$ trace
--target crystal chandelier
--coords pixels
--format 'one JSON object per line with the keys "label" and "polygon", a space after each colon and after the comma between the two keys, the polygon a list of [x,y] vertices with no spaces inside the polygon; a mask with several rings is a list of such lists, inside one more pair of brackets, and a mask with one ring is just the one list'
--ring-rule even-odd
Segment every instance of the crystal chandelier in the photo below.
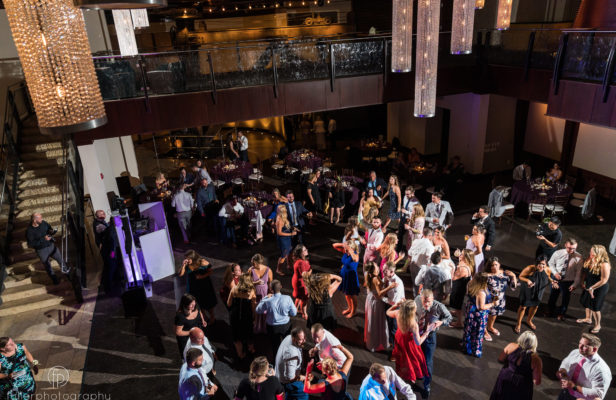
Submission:
{"label": "crystal chandelier", "polygon": [[472,51],[472,43],[474,19],[475,7],[475,0],[454,0],[452,24],[451,43],[450,54],[470,54]]}
{"label": "crystal chandelier", "polygon": [[475,3],[475,8],[478,9],[483,9],[485,5],[485,0],[476,0]]}
{"label": "crystal chandelier", "polygon": [[440,11],[440,0],[419,0],[418,4],[417,27],[416,66],[415,94],[414,105],[414,115],[417,117],[433,117],[435,113],[436,103],[436,90],[438,59],[439,29]]}
{"label": "crystal chandelier", "polygon": [[413,0],[393,0],[392,31],[392,45],[391,68],[391,72],[407,72],[411,71],[412,55]]}
{"label": "crystal chandelier", "polygon": [[505,30],[509,29],[511,20],[512,0],[499,0],[497,15],[496,30]]}
{"label": "crystal chandelier", "polygon": [[29,91],[37,116],[41,132],[47,134],[66,134],[95,128],[106,123],[107,119],[92,58],[82,12],[74,6],[71,0],[4,0],[10,27],[17,48]]}

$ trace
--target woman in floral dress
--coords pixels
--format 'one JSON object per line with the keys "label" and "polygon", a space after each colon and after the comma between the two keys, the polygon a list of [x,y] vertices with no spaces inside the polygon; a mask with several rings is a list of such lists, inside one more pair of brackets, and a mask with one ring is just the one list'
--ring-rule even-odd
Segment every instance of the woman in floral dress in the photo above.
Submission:
{"label": "woman in floral dress", "polygon": [[496,300],[496,305],[490,309],[487,324],[486,331],[484,339],[488,341],[492,340],[490,333],[500,337],[500,333],[494,326],[496,318],[504,313],[506,304],[505,294],[507,287],[515,289],[517,285],[517,280],[515,275],[512,271],[502,269],[498,257],[490,257],[485,264],[485,270],[488,275],[488,289],[493,298]]}
{"label": "woman in floral dress", "polygon": [[482,347],[489,311],[497,302],[492,302],[492,297],[487,289],[488,281],[488,276],[484,273],[479,273],[469,282],[468,289],[468,299],[466,307],[466,318],[464,324],[464,330],[463,341],[464,351],[468,354],[480,358],[482,354]]}
{"label": "woman in floral dress", "polygon": [[10,337],[0,337],[0,398],[10,400],[28,400],[34,397],[36,386],[31,368],[37,373],[38,368],[33,357],[24,345],[20,343],[16,344]]}

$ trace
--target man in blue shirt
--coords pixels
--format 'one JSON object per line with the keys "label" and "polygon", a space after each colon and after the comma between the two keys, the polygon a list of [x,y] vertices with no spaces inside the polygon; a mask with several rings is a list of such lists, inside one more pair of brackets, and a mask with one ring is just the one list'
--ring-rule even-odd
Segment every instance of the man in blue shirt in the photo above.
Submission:
{"label": "man in blue shirt", "polygon": [[203,376],[200,370],[201,365],[203,361],[203,352],[197,348],[190,348],[186,354],[186,360],[182,366],[180,372],[179,384],[178,389],[180,400],[207,400],[216,393],[218,387],[210,382],[207,377]]}
{"label": "man in blue shirt", "polygon": [[207,179],[202,179],[201,183],[196,195],[196,203],[197,209],[202,218],[205,218],[206,226],[214,232],[217,232],[215,225],[218,201],[214,186],[208,183]]}
{"label": "man in blue shirt", "polygon": [[290,317],[298,314],[293,300],[290,296],[281,294],[282,284],[278,279],[271,282],[271,288],[273,293],[262,299],[256,308],[256,312],[260,314],[266,313],[267,332],[271,339],[274,355],[276,354],[283,338],[289,333],[290,327]]}

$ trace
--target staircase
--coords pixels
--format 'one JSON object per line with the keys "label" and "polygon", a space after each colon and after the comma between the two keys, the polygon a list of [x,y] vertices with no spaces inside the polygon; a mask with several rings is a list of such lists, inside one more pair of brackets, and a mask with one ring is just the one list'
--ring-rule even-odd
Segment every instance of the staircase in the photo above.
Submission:
{"label": "staircase", "polygon": [[[65,172],[64,165],[64,155],[61,140],[43,135],[39,132],[35,116],[24,121],[20,137],[19,151],[20,155],[20,168],[15,216],[15,225],[10,237],[7,265],[8,276],[5,281],[5,289],[1,294],[0,317],[36,310],[75,303],[74,293],[68,280],[61,274],[59,265],[52,259],[52,265],[61,281],[59,285],[53,285],[35,251],[27,246],[25,234],[32,213],[37,212],[43,214],[43,219],[56,228],[60,227],[62,212],[62,185]],[[6,224],[8,211],[3,210],[0,227]]]}

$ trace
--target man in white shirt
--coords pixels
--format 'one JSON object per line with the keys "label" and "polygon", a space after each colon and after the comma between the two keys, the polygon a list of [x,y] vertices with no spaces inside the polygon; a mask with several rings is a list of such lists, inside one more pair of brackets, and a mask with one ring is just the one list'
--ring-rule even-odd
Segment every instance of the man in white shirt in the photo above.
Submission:
{"label": "man in white shirt", "polygon": [[451,221],[446,221],[447,214],[450,213],[453,215],[453,212],[449,203],[449,202],[442,200],[442,193],[438,192],[434,192],[432,195],[432,202],[427,205],[425,211],[425,219],[428,224],[430,228],[434,228],[438,226],[443,226],[445,230],[449,228]]}
{"label": "man in white shirt", "polygon": [[513,180],[516,181],[520,181],[530,179],[532,176],[532,170],[530,166],[527,161],[524,161],[523,163],[515,167],[513,171]]}
{"label": "man in white shirt", "polygon": [[365,249],[363,261],[364,265],[377,259],[378,253],[377,249],[382,243],[384,238],[384,234],[381,228],[381,222],[380,218],[374,218],[371,224],[372,228],[367,231],[365,235],[365,238],[361,238],[360,240]]}
{"label": "man in white shirt", "polygon": [[190,230],[190,225],[193,209],[195,204],[192,195],[185,191],[187,184],[182,184],[172,200],[172,207],[174,207],[176,211],[176,215],[185,244],[189,244]]}
{"label": "man in white shirt", "polygon": [[238,140],[240,143],[240,150],[239,148],[240,156],[241,160],[246,162],[248,161],[248,157],[247,153],[248,149],[249,146],[247,137],[246,137],[242,131],[238,131]]}
{"label": "man in white shirt", "polygon": [[[408,252],[408,256],[410,257],[410,271],[412,281],[414,282],[420,270],[421,266],[428,264],[431,256],[434,252],[434,246],[432,242],[433,230],[426,226],[423,231],[423,237],[420,239],[413,240],[411,247]],[[415,286],[413,295],[417,295]]]}
{"label": "man in white shirt", "polygon": [[[581,255],[577,251],[578,242],[573,238],[569,238],[565,243],[565,248],[556,251],[550,258],[548,263],[552,276],[558,283],[558,289],[552,288],[548,302],[549,316],[553,317],[557,315],[558,320],[564,320],[570,299],[570,292],[579,285],[580,272],[584,261]],[[561,305],[557,309],[556,303],[560,294],[562,294]]]}
{"label": "man in white shirt", "polygon": [[562,390],[557,400],[587,399],[585,400],[604,399],[610,386],[612,375],[609,367],[605,361],[599,356],[598,350],[601,345],[601,341],[597,336],[587,333],[583,333],[579,341],[578,349],[574,350],[563,360],[557,373],[557,377],[561,380],[561,386]]}
{"label": "man in white shirt", "polygon": [[305,378],[301,373],[302,361],[303,354],[302,350],[305,342],[305,334],[303,329],[296,327],[291,332],[281,343],[276,355],[275,362],[275,373],[285,390],[285,400],[308,400],[308,395],[304,391],[304,386],[303,382]]}
{"label": "man in white shirt", "polygon": [[332,333],[323,328],[321,324],[317,323],[312,325],[311,332],[313,339],[315,343],[315,347],[309,351],[310,358],[318,355],[321,360],[326,357],[330,357],[336,361],[338,368],[341,368],[346,360],[345,354],[334,346],[342,345],[341,344],[340,340],[335,337]]}
{"label": "man in white shirt", "polygon": [[415,190],[412,186],[408,186],[405,190],[405,194],[402,200],[401,205],[401,212],[402,214],[398,229],[398,240],[397,251],[399,252],[409,250],[405,248],[405,243],[404,236],[406,233],[411,234],[405,227],[408,223],[411,218],[413,213],[413,209],[414,205],[420,203],[418,199],[414,195]]}
{"label": "man in white shirt", "polygon": [[240,226],[240,231],[243,238],[247,238],[248,222],[244,212],[244,208],[239,202],[237,196],[233,196],[221,208],[218,215],[219,219],[219,226],[221,230],[219,234],[219,241],[227,243],[231,243],[233,247],[237,247],[237,241],[235,231],[236,226]]}
{"label": "man in white shirt", "polygon": [[369,373],[362,382],[360,389],[360,394],[358,400],[397,400],[396,394],[398,390],[405,396],[407,400],[415,400],[416,398],[410,385],[397,375],[393,368],[376,363],[370,365]]}
{"label": "man in white shirt", "polygon": [[[382,299],[387,303],[387,307],[395,305],[399,303],[405,299],[405,291],[404,284],[401,278],[396,275],[396,265],[390,261],[385,264],[384,272],[384,284],[386,288],[395,282],[396,286],[388,290],[386,294],[387,298]],[[387,324],[389,332],[389,343],[393,346],[395,339],[395,334],[397,330],[397,320],[386,315]]]}
{"label": "man in white shirt", "polygon": [[189,332],[189,339],[183,351],[183,357],[185,361],[187,353],[191,348],[199,348],[203,353],[203,359],[200,367],[199,368],[203,376],[207,380],[206,384],[209,383],[215,373],[214,365],[216,356],[215,354],[215,350],[201,329],[197,327],[193,327]]}

